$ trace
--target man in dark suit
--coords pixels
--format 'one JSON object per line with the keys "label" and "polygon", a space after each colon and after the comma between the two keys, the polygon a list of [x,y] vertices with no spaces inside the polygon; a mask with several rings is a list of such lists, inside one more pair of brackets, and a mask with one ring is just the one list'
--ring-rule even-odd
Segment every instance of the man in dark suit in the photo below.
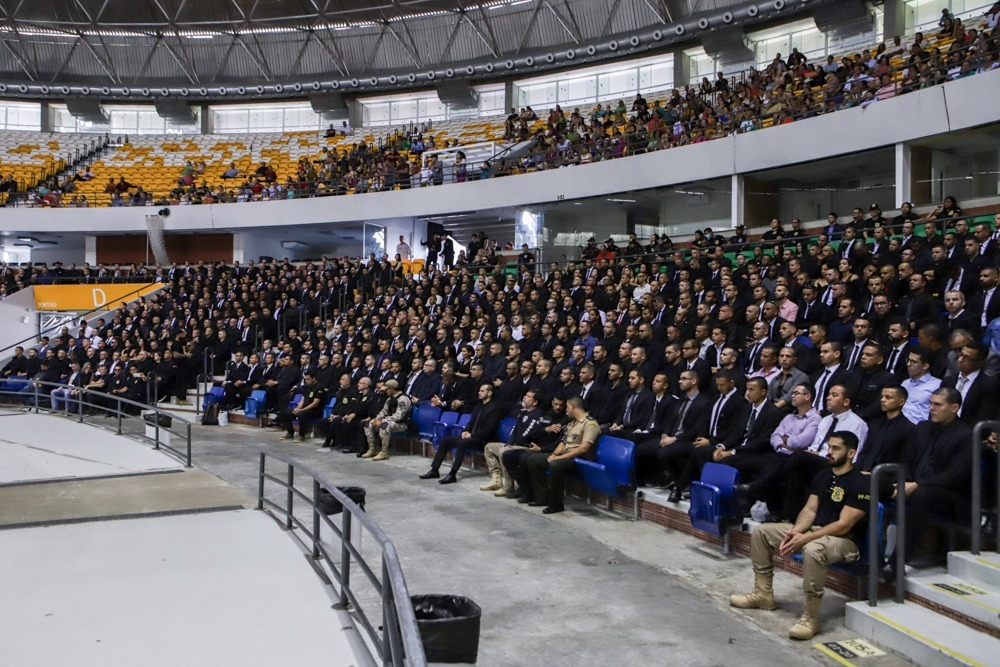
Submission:
{"label": "man in dark suit", "polygon": [[[708,436],[709,420],[712,403],[707,396],[699,392],[697,375],[694,371],[684,370],[680,375],[678,386],[679,401],[670,424],[665,428],[659,438],[653,438],[639,445],[637,449],[637,473],[648,478],[660,478],[666,469],[666,462],[679,461],[676,472],[679,477],[684,461],[694,448],[695,440]],[[674,447],[679,449],[675,452],[669,451]]]}
{"label": "man in dark suit", "polygon": [[908,324],[901,317],[895,316],[889,320],[886,332],[886,350],[887,358],[885,368],[890,373],[899,381],[905,380],[908,376],[906,364],[911,347],[909,340]]}
{"label": "man in dark suit", "polygon": [[983,343],[972,341],[961,348],[957,359],[958,375],[949,377],[943,381],[941,386],[956,389],[961,397],[958,415],[962,422],[971,427],[976,422],[995,419],[1000,405],[1000,400],[997,395],[997,384],[995,379],[986,375],[983,371],[990,349]]}
{"label": "man in dark suit", "polygon": [[979,314],[980,320],[980,329],[985,330],[990,321],[1000,316],[1000,290],[996,289],[1000,281],[1000,270],[992,266],[985,266],[980,269],[979,276],[979,286],[981,290],[975,297],[970,300],[969,307],[970,312]]}
{"label": "man in dark suit", "polygon": [[581,365],[579,369],[578,379],[580,386],[579,396],[583,401],[585,410],[592,415],[601,411],[607,398],[607,393],[605,388],[597,382],[595,375],[595,369],[592,363],[588,362]]}
{"label": "man in dark suit", "polygon": [[930,419],[915,426],[911,439],[908,480],[902,490],[897,488],[896,493],[904,492],[907,498],[906,560],[915,565],[927,565],[938,558],[918,555],[917,550],[931,514],[959,522],[968,517],[970,507],[971,449],[969,445],[970,429],[959,417],[962,400],[958,390],[948,387],[941,387],[930,396]]}
{"label": "man in dark suit", "polygon": [[821,367],[810,379],[811,383],[816,389],[814,397],[814,407],[823,414],[826,408],[826,398],[831,387],[838,384],[842,384],[853,388],[855,385],[850,373],[844,368],[841,362],[842,346],[836,342],[825,342],[820,347],[819,356]]}
{"label": "man in dark suit", "polygon": [[699,357],[700,347],[695,339],[687,339],[682,345],[682,350],[683,368],[694,371],[698,376],[699,382],[699,391],[703,393],[708,393],[711,386],[712,374],[712,370],[708,363],[703,359]]}
{"label": "man in dark suit", "polygon": [[249,372],[249,366],[243,361],[243,352],[237,351],[234,355],[234,359],[229,365],[223,385],[225,394],[222,409],[230,410],[240,405],[238,395],[238,391],[246,385]]}
{"label": "man in dark suit", "polygon": [[885,356],[882,346],[874,342],[868,342],[863,349],[858,369],[854,373],[860,372],[857,378],[855,405],[855,412],[858,416],[867,421],[875,418],[882,414],[880,402],[883,388],[896,382],[895,377],[884,368]]}
{"label": "man in dark suit", "polygon": [[[880,403],[882,415],[871,421],[865,445],[858,457],[856,464],[859,470],[869,472],[881,463],[902,463],[911,445],[911,437],[914,427],[913,423],[903,415],[902,409],[908,397],[906,389],[898,386],[891,386],[882,388]],[[881,479],[883,486],[880,492],[880,499],[888,501],[893,491],[892,479],[887,476]]]}
{"label": "man in dark suit", "polygon": [[433,359],[428,359],[423,362],[422,367],[408,379],[404,391],[410,398],[413,405],[430,400],[436,393],[439,389],[441,384],[440,378],[436,372],[436,363]]}
{"label": "man in dark suit", "polygon": [[944,303],[946,314],[942,315],[942,323],[948,334],[956,330],[964,330],[969,332],[977,339],[981,338],[982,332],[980,314],[976,314],[967,309],[965,296],[961,291],[954,290],[944,293]]}
{"label": "man in dark suit", "polygon": [[493,385],[484,382],[478,389],[479,404],[472,410],[468,424],[459,436],[447,436],[441,440],[429,471],[419,477],[423,479],[435,479],[440,477],[439,469],[445,457],[453,447],[456,449],[451,469],[446,475],[439,480],[439,484],[448,484],[457,482],[456,474],[462,463],[467,450],[473,447],[483,447],[495,437],[502,416],[498,407],[493,401]]}
{"label": "man in dark suit", "polygon": [[626,398],[619,414],[615,419],[604,431],[608,434],[621,437],[626,437],[635,431],[644,427],[648,422],[652,414],[654,399],[653,392],[645,388],[645,378],[641,370],[634,369],[629,371],[628,384],[631,394]]}
{"label": "man in dark suit", "polygon": [[747,406],[737,425],[736,431],[739,435],[733,446],[718,447],[701,464],[711,461],[733,466],[742,471],[744,463],[761,455],[775,455],[770,441],[772,434],[781,423],[786,413],[767,400],[767,385],[762,378],[752,378],[747,382],[746,397]]}
{"label": "man in dark suit", "polygon": [[651,393],[654,398],[648,419],[631,432],[620,431],[612,434],[632,441],[637,444],[644,442],[664,430],[672,422],[678,406],[678,400],[669,393],[669,385],[666,373],[658,373],[653,377]]}
{"label": "man in dark suit", "polygon": [[833,316],[829,308],[818,299],[819,295],[815,286],[808,285],[802,288],[802,299],[799,304],[798,315],[796,321],[796,325],[799,330],[806,330],[813,324],[821,324],[826,325]]}
{"label": "man in dark suit", "polygon": [[[707,435],[695,439],[688,448],[679,442],[663,449],[659,459],[675,482],[674,488],[668,498],[668,502],[679,502],[683,493],[694,479],[700,476],[702,466],[713,458],[713,453],[718,449],[730,450],[739,445],[743,435],[742,427],[746,421],[747,400],[736,391],[735,377],[731,371],[724,369],[715,374],[715,379],[718,396],[710,410]],[[760,385],[755,378],[748,381],[748,387]]]}

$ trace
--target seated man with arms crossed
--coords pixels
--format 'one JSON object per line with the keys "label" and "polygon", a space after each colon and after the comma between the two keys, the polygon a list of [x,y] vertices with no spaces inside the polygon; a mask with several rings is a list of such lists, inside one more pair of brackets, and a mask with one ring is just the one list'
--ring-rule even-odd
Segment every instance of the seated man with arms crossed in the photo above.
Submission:
{"label": "seated man with arms crossed", "polygon": [[804,613],[788,631],[791,639],[809,640],[820,631],[819,610],[823,595],[828,565],[839,562],[853,562],[859,558],[858,545],[864,534],[865,518],[870,499],[868,479],[852,466],[858,451],[858,438],[853,432],[837,431],[829,437],[827,457],[830,467],[817,473],[811,483],[808,501],[798,516],[794,525],[787,523],[764,523],[755,530],[751,539],[751,556],[755,577],[754,589],[750,594],[730,596],[730,605],[738,608],[774,610],[777,606],[773,594],[773,556],[775,551],[786,557],[801,551],[803,559],[803,588],[805,595]]}
{"label": "seated man with arms crossed", "polygon": [[567,399],[567,413],[572,420],[566,427],[564,437],[551,454],[537,453],[529,455],[527,465],[535,499],[528,506],[545,506],[543,513],[547,514],[558,513],[564,510],[563,500],[565,475],[575,468],[574,458],[591,458],[601,431],[598,422],[589,415],[583,406],[583,401],[578,395]]}

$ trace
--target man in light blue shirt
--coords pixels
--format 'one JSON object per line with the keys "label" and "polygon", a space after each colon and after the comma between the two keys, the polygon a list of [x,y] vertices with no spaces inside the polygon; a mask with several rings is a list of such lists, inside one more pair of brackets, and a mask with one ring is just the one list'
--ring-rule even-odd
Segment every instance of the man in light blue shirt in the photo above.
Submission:
{"label": "man in light blue shirt", "polygon": [[929,374],[930,366],[932,362],[932,354],[925,349],[918,348],[910,350],[906,362],[906,366],[909,378],[900,384],[908,393],[907,399],[902,409],[903,414],[913,425],[929,419],[930,396],[941,386],[941,380]]}

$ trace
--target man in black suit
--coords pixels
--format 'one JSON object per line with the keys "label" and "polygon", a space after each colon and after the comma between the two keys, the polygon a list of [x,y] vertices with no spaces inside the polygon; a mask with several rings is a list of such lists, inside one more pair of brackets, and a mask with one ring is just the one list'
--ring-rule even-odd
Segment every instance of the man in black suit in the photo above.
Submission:
{"label": "man in black suit", "polygon": [[440,378],[436,372],[437,365],[435,361],[431,359],[427,359],[423,363],[422,367],[407,380],[404,392],[410,397],[411,401],[414,406],[422,402],[429,401],[437,392],[440,388],[441,383]]}
{"label": "man in black suit", "polygon": [[867,421],[878,417],[882,412],[880,403],[883,389],[888,385],[897,383],[894,376],[884,369],[885,357],[884,351],[881,345],[872,341],[864,346],[858,368],[855,373],[861,372],[857,377],[855,405],[855,412],[858,416]]}
{"label": "man in black suit", "polygon": [[969,309],[973,312],[979,314],[980,320],[980,328],[985,331],[990,321],[1000,316],[1000,290],[996,289],[1000,281],[1000,270],[992,266],[984,266],[979,273],[979,284],[981,292],[970,300]]}
{"label": "man in black suit", "polygon": [[[911,445],[910,438],[915,427],[902,413],[902,409],[908,397],[907,390],[899,386],[889,386],[882,389],[879,401],[882,415],[869,422],[869,429],[864,447],[855,465],[863,472],[869,472],[881,463],[898,463],[903,461]],[[880,492],[880,499],[888,500],[892,492],[892,480],[887,476],[881,479],[883,486]]]}
{"label": "man in black suit", "polygon": [[[661,462],[675,482],[668,502],[678,502],[693,480],[700,476],[704,464],[711,460],[715,451],[732,449],[739,445],[743,435],[742,427],[746,420],[748,400],[737,393],[734,374],[728,370],[724,369],[715,374],[715,380],[718,396],[710,410],[707,434],[694,440],[689,447],[679,442],[663,449],[660,455]],[[748,381],[748,393],[750,387],[757,387],[764,379],[753,378]]]}
{"label": "man in black suit", "polygon": [[966,308],[966,301],[965,296],[961,291],[954,290],[944,293],[944,303],[946,314],[942,316],[942,323],[948,334],[956,330],[965,330],[969,332],[977,339],[981,338],[982,330],[980,325],[981,315],[975,314]]}
{"label": "man in black suit", "polygon": [[960,349],[957,360],[958,375],[946,378],[942,383],[943,387],[956,389],[961,398],[958,416],[962,422],[971,427],[976,422],[995,419],[1000,405],[997,395],[997,384],[995,379],[986,375],[983,371],[989,351],[987,345],[973,340]]}
{"label": "man in black suit", "polygon": [[588,362],[581,365],[579,369],[578,378],[580,386],[579,396],[583,401],[585,410],[592,415],[601,411],[607,399],[607,393],[605,388],[597,382],[595,369],[592,363]]}
{"label": "man in black suit", "polygon": [[[642,457],[641,473],[650,478],[660,477],[666,469],[666,463],[676,461],[683,462],[693,449],[696,439],[708,436],[709,420],[712,403],[707,396],[699,392],[697,375],[694,371],[686,370],[681,372],[678,385],[679,401],[670,424],[663,429],[661,437],[648,440],[637,447],[637,472],[640,472],[638,457]],[[678,463],[676,472],[679,477],[683,463]],[[679,449],[675,452],[669,451],[674,447]]]}
{"label": "man in black suit", "polygon": [[907,561],[917,565],[928,565],[935,557],[919,556],[917,550],[931,514],[959,522],[967,518],[970,508],[971,449],[969,442],[971,435],[970,428],[958,417],[963,402],[957,389],[942,386],[930,396],[930,419],[915,426],[911,439],[908,480],[902,490],[897,488],[896,495],[901,491],[906,495],[907,525],[905,551]]}
{"label": "man in black suit", "polygon": [[238,391],[246,385],[249,372],[249,368],[243,359],[243,354],[240,350],[234,353],[234,359],[229,365],[223,385],[225,394],[222,408],[226,410],[230,410],[240,405],[238,395]]}
{"label": "man in black suit", "polygon": [[634,369],[628,372],[628,386],[631,392],[625,400],[620,412],[609,426],[602,430],[606,433],[618,437],[626,437],[633,432],[642,428],[648,423],[652,414],[654,399],[653,392],[645,388],[645,378],[641,370]]}
{"label": "man in black suit", "polygon": [[827,396],[830,388],[838,384],[854,387],[853,380],[841,363],[842,347],[838,342],[825,342],[820,347],[819,356],[821,367],[810,379],[811,383],[816,389],[814,397],[814,407],[820,412],[825,414]]}
{"label": "man in black suit", "polygon": [[895,316],[889,320],[886,332],[887,356],[885,368],[890,373],[899,381],[905,380],[908,376],[906,364],[911,347],[909,340],[909,332],[907,323],[902,318]]}
{"label": "man in black suit", "polygon": [[798,315],[796,321],[796,325],[799,330],[807,330],[812,324],[821,324],[826,325],[833,316],[829,308],[818,299],[819,295],[815,286],[811,285],[806,285],[802,290],[802,300],[799,304]]}
{"label": "man in black suit", "polygon": [[441,440],[429,471],[419,477],[423,479],[435,479],[440,477],[439,469],[446,455],[454,448],[456,449],[451,469],[446,475],[439,480],[439,484],[448,484],[457,482],[456,474],[460,467],[469,448],[483,447],[496,436],[498,426],[503,415],[498,407],[493,401],[493,385],[485,382],[478,389],[479,403],[472,410],[468,424],[459,436],[447,436]]}
{"label": "man in black suit", "polygon": [[928,323],[936,322],[940,319],[941,303],[927,291],[927,279],[922,273],[913,273],[909,279],[909,294],[901,299],[897,310],[910,324],[911,332],[918,331],[921,326]]}
{"label": "man in black suit", "polygon": [[717,448],[711,455],[710,460],[732,466],[742,471],[754,468],[748,461],[755,460],[762,461],[760,455],[776,456],[771,444],[771,435],[781,423],[786,413],[767,400],[767,385],[762,378],[752,378],[747,382],[746,397],[747,407],[737,425],[737,432],[739,436],[732,447]]}
{"label": "man in black suit", "polygon": [[695,339],[687,339],[682,345],[682,350],[683,368],[694,371],[698,376],[699,392],[706,393],[710,390],[712,377],[712,370],[708,363],[703,359],[699,357],[700,347]]}

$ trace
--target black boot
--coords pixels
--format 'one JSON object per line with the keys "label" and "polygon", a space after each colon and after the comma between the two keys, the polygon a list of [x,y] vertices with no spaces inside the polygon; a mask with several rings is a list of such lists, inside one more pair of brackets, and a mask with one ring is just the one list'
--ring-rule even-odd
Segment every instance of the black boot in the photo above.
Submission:
{"label": "black boot", "polygon": [[454,472],[450,472],[439,480],[439,484],[452,484],[457,482],[457,478]]}

